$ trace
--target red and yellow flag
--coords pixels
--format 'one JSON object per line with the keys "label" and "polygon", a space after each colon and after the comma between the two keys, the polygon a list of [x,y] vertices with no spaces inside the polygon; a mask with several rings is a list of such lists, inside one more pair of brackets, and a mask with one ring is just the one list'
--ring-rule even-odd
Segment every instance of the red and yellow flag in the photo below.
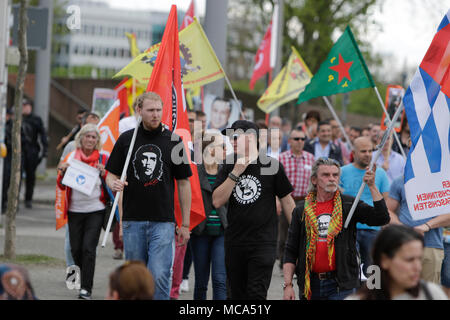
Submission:
{"label": "red and yellow flag", "polygon": [[[190,228],[191,230],[205,219],[205,215],[197,167],[191,160],[188,146],[192,140],[189,131],[189,125],[186,105],[184,97],[184,91],[182,87],[179,43],[176,5],[173,5],[170,12],[163,37],[148,86],[146,91],[151,91],[159,94],[163,102],[163,113],[162,122],[169,127],[169,129],[181,137],[183,141],[193,175],[189,178],[191,186],[191,197]],[[177,187],[175,184],[175,196],[174,200],[175,214],[175,218],[179,227],[182,223],[181,210],[178,197]]]}

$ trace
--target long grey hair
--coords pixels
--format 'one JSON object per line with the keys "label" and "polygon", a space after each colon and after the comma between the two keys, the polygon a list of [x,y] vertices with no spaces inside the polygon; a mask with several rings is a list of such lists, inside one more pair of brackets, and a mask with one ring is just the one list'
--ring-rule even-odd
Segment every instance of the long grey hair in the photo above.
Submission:
{"label": "long grey hair", "polygon": [[[316,193],[317,191],[317,186],[312,183],[312,179],[313,177],[317,177],[319,167],[322,166],[335,166],[338,168],[340,177],[341,171],[340,165],[337,161],[333,159],[327,158],[319,158],[319,159],[315,161],[312,167],[312,169],[308,187],[307,191],[308,195],[311,192]],[[338,188],[341,192],[342,191],[339,185]]]}

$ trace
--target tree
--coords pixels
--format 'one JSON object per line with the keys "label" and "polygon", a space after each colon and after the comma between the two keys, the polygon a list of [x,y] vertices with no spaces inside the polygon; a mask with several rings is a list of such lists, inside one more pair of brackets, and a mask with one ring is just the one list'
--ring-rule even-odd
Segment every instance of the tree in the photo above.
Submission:
{"label": "tree", "polygon": [[14,100],[14,117],[12,133],[12,162],[10,184],[8,192],[8,202],[6,215],[5,230],[4,255],[6,259],[15,259],[15,245],[16,231],[15,220],[18,206],[20,181],[21,177],[21,138],[22,116],[22,103],[25,79],[27,71],[28,62],[27,41],[27,28],[28,20],[26,12],[28,4],[28,0],[21,0],[19,12],[19,31],[18,29],[20,60]]}

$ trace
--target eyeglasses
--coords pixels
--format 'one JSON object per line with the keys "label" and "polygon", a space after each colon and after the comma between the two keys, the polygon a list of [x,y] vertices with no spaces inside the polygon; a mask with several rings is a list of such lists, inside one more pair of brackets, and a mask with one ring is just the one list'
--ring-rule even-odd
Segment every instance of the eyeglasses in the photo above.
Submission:
{"label": "eyeglasses", "polygon": [[293,137],[295,138],[290,138],[295,141],[301,141],[299,140],[304,141],[306,140],[306,137]]}

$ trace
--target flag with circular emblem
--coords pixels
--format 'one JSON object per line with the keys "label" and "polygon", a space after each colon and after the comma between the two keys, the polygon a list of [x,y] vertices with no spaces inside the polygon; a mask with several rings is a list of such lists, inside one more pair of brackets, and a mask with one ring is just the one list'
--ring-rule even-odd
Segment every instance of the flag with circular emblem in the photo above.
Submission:
{"label": "flag with circular emblem", "polygon": [[299,96],[297,103],[298,104],[316,97],[327,96],[375,86],[374,82],[366,65],[363,57],[360,51],[349,26],[348,25],[344,32],[334,45],[331,50],[326,59],[321,65],[319,69],[305,89]]}

